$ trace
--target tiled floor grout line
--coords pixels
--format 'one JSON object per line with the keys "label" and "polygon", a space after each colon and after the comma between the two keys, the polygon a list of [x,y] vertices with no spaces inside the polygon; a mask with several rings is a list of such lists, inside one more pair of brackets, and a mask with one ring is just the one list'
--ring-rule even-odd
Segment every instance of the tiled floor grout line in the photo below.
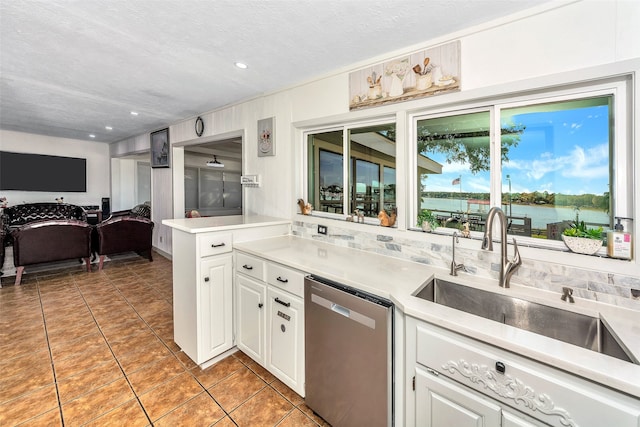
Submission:
{"label": "tiled floor grout line", "polygon": [[37,288],[39,302],[41,310],[43,321],[43,325],[45,332],[45,336],[47,344],[47,349],[49,354],[51,369],[52,369],[54,384],[56,391],[56,397],[58,404],[58,408],[60,415],[62,427],[64,427],[64,419],[58,384],[51,346],[49,339],[46,316],[44,311],[44,307],[41,293],[39,280],[35,279],[35,284]]}
{"label": "tiled floor grout line", "polygon": [[[116,355],[113,350],[108,340],[94,315],[94,314],[81,289],[77,288],[90,313],[99,330],[100,334],[103,338],[115,360],[125,379],[132,391],[134,396],[148,420],[150,426],[154,426],[151,419],[134,388]],[[122,295],[138,316],[144,321],[144,320],[121,292],[112,282],[109,278],[109,285],[114,287],[118,293]],[[100,414],[90,422],[92,421],[105,414]]]}

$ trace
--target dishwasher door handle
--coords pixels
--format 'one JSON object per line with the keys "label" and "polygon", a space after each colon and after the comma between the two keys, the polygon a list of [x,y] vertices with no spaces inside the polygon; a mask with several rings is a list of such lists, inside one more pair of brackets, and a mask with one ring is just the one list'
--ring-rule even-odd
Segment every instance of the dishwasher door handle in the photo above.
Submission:
{"label": "dishwasher door handle", "polygon": [[372,329],[376,329],[376,321],[372,318],[356,311],[349,309],[322,297],[312,292],[311,297],[311,302],[330,310]]}
{"label": "dishwasher door handle", "polygon": [[345,307],[335,303],[331,303],[331,310],[348,318],[350,317],[350,315],[351,311]]}

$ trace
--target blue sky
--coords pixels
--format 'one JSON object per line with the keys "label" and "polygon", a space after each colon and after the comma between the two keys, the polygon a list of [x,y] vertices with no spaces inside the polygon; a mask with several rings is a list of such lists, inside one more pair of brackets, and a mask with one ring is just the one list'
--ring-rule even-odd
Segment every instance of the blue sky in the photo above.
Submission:
{"label": "blue sky", "polygon": [[[520,192],[547,191],[551,193],[574,194],[594,193],[601,194],[608,191],[609,171],[609,151],[608,108],[606,105],[549,112],[537,112],[513,115],[514,123],[523,124],[526,128],[517,147],[511,149],[509,153],[509,161],[503,164],[503,192],[508,192],[507,173],[511,178],[512,192]],[[442,155],[428,155],[443,166],[443,175],[430,175],[427,181],[429,191],[451,191],[460,187],[451,185],[452,180],[462,175],[462,191],[489,192],[489,172],[482,172],[472,175],[467,164],[447,164]]]}

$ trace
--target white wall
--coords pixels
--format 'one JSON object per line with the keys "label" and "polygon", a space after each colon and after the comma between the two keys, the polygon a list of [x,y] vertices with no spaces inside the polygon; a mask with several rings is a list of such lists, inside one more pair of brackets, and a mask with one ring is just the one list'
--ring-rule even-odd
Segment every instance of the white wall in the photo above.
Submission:
{"label": "white wall", "polygon": [[24,202],[55,202],[56,197],[64,197],[64,202],[80,205],[100,205],[102,197],[110,197],[110,163],[109,148],[108,144],[89,141],[53,137],[12,131],[0,130],[0,151],[84,158],[87,160],[87,192],[60,192],[56,193],[23,191],[2,191],[0,195],[6,197],[10,205],[20,204]]}
{"label": "white wall", "polygon": [[111,212],[129,209],[136,205],[137,171],[136,160],[132,159],[125,159],[113,158],[111,161],[111,181],[113,189],[111,199]]}

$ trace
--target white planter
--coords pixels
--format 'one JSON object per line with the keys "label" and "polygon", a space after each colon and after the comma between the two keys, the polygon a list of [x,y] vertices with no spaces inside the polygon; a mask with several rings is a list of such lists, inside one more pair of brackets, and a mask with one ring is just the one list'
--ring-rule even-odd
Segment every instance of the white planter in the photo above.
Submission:
{"label": "white planter", "polygon": [[595,253],[602,248],[603,240],[592,239],[580,237],[574,237],[562,235],[562,238],[566,246],[573,252],[583,254],[588,254],[590,255]]}
{"label": "white planter", "polygon": [[431,232],[432,230],[431,224],[429,222],[425,221],[423,221],[421,225],[422,230],[426,232]]}

